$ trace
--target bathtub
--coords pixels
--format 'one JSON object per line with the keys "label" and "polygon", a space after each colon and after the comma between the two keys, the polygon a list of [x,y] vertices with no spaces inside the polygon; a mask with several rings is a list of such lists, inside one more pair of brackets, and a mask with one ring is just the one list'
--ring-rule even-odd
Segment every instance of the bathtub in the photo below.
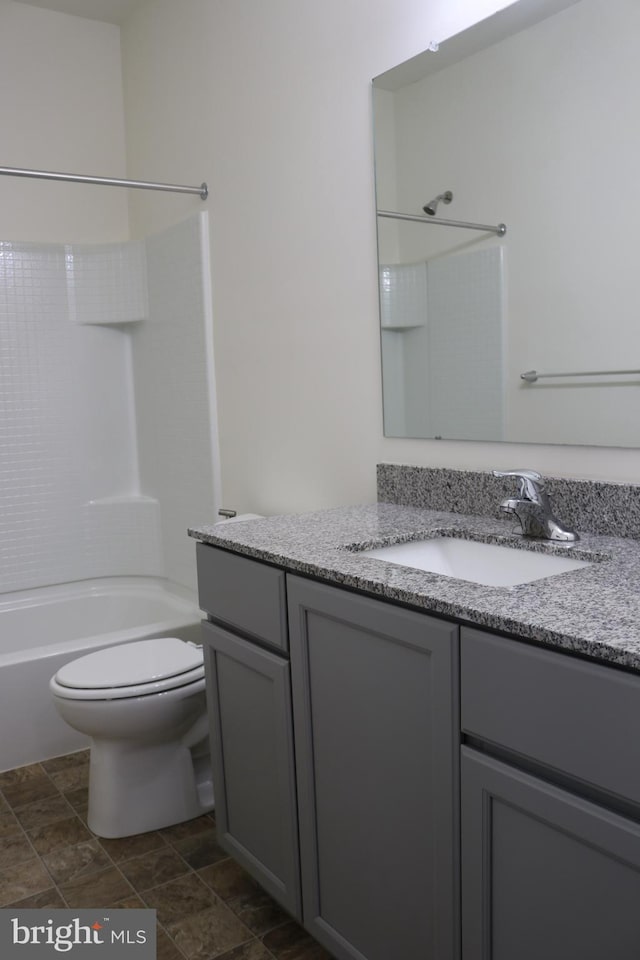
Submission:
{"label": "bathtub", "polygon": [[184,589],[160,579],[136,577],[83,581],[0,595],[0,772],[85,748],[89,740],[63,723],[54,708],[48,687],[49,680],[63,664],[99,648],[159,636],[177,636],[185,640],[200,642],[200,613],[194,598]]}

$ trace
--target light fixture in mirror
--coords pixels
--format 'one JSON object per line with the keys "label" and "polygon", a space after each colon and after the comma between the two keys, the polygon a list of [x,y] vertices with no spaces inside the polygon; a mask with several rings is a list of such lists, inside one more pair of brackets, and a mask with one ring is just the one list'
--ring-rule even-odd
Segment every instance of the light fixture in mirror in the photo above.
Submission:
{"label": "light fixture in mirror", "polygon": [[[521,0],[483,22],[374,80],[376,189],[378,209],[417,217],[413,221],[378,216],[385,435],[392,436],[640,447],[640,294],[636,231],[640,216],[640,125],[637,121],[640,74],[637,39],[640,34],[640,4],[633,0]],[[483,225],[508,224],[505,232],[460,229],[435,223],[441,218]],[[453,199],[430,217],[423,210],[430,200],[450,191]]]}

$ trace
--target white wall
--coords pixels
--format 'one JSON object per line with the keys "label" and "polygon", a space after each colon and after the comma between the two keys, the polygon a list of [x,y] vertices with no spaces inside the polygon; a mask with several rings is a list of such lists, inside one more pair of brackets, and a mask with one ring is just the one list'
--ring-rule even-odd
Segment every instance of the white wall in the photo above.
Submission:
{"label": "white wall", "polygon": [[[0,59],[3,89],[0,105],[0,166],[118,177],[126,176],[119,29],[112,25],[37,8],[7,0],[0,0]],[[128,238],[128,217],[126,191],[113,188],[0,177],[0,240],[84,242],[120,240]]]}
{"label": "white wall", "polygon": [[[262,512],[292,511],[372,499],[375,495],[374,465],[380,459],[467,468],[530,466],[555,474],[635,481],[640,475],[640,452],[624,450],[383,439],[371,129],[371,78],[505,4],[440,0],[326,0],[322,3],[202,0],[155,0],[133,17],[122,31],[129,175],[197,183],[206,178],[210,187],[216,366],[220,414],[224,500],[228,506]],[[168,198],[160,205],[142,192],[131,197],[131,219],[136,236],[158,228],[198,208],[198,198]]]}

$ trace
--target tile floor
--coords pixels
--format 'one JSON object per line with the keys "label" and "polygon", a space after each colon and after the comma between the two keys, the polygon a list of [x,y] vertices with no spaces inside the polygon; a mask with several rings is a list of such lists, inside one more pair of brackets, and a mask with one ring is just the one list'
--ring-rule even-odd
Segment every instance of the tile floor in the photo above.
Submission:
{"label": "tile floor", "polygon": [[158,960],[321,960],[331,960],[330,955],[300,927],[217,845],[214,814],[158,831],[123,839],[109,840],[97,838],[86,826],[88,763],[88,750],[0,773],[0,907],[59,908],[111,907],[156,908],[158,924]]}

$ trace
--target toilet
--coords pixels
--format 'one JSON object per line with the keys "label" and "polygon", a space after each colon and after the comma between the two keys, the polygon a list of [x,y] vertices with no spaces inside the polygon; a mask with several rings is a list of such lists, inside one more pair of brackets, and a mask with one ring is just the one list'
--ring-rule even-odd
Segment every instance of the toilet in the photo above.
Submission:
{"label": "toilet", "polygon": [[49,682],[57,712],[71,727],[91,737],[88,826],[99,837],[116,838],[151,831],[197,817],[213,809],[213,792],[206,708],[203,654],[201,646],[172,637],[163,637],[118,645],[87,654],[63,666]]}

